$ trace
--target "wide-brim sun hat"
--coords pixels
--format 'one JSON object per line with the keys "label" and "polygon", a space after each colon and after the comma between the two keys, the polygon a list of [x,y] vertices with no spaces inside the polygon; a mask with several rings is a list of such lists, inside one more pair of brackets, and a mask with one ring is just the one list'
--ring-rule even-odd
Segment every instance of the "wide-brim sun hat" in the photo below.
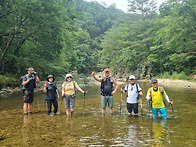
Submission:
{"label": "wide-brim sun hat", "polygon": [[70,74],[66,74],[65,80],[66,79],[69,77],[73,78],[74,77]]}
{"label": "wide-brim sun hat", "polygon": [[131,75],[129,78],[129,80],[134,79],[135,80],[136,79],[134,75]]}
{"label": "wide-brim sun hat", "polygon": [[49,80],[49,78],[53,78],[53,82],[55,80],[53,75],[48,75],[47,80],[48,82]]}

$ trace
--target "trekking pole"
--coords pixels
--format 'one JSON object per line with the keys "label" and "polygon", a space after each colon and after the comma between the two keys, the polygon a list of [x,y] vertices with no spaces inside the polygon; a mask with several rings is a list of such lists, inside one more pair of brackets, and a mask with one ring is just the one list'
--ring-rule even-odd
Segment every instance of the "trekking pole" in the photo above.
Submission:
{"label": "trekking pole", "polygon": [[62,104],[63,98],[63,97],[62,95],[61,104],[59,108],[59,112],[60,114]]}
{"label": "trekking pole", "polygon": [[150,115],[151,104],[151,100],[149,100],[149,117]]}
{"label": "trekking pole", "polygon": [[38,94],[38,87],[36,86],[37,99],[38,106],[38,110],[40,113],[40,107]]}
{"label": "trekking pole", "polygon": [[85,105],[85,94],[87,93],[84,93],[84,107]]}
{"label": "trekking pole", "polygon": [[121,116],[122,104],[123,101],[122,96],[122,91],[121,93],[121,97],[120,110],[120,114]]}
{"label": "trekking pole", "polygon": [[140,97],[140,102],[141,108],[142,116],[143,118],[143,114],[142,103],[142,97]]}
{"label": "trekking pole", "polygon": [[[174,118],[174,115],[173,104],[170,104],[172,109],[173,116]],[[171,101],[172,101],[172,100],[171,99]]]}

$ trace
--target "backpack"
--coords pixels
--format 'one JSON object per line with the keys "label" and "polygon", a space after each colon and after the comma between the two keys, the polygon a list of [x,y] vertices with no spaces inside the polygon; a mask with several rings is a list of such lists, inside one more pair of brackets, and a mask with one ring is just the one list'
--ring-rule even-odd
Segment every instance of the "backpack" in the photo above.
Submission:
{"label": "backpack", "polygon": [[25,91],[25,86],[23,84],[23,79],[25,76],[27,80],[28,78],[28,74],[25,75],[20,78],[21,84],[21,92],[24,93]]}
{"label": "backpack", "polygon": [[[77,82],[73,81],[74,89],[74,96],[76,96],[76,90],[75,83]],[[64,82],[64,88],[66,86],[68,82]]]}
{"label": "backpack", "polygon": [[[159,88],[160,93],[163,95],[164,91],[164,88],[160,86],[158,86]],[[151,96],[152,91],[150,87],[149,89],[150,95]],[[166,106],[167,106],[163,98],[163,102],[166,108]]]}
{"label": "backpack", "polygon": [[110,97],[112,90],[113,92],[113,82],[111,81],[111,77],[108,78],[104,77],[103,78],[101,84],[101,95],[105,96],[103,95],[109,95]]}
{"label": "backpack", "polygon": [[[159,86],[158,85],[160,93],[163,95],[164,89],[163,87]],[[152,88],[149,88],[150,96],[152,92],[151,89]]]}
{"label": "backpack", "polygon": [[[137,82],[136,84],[135,82],[137,91],[138,94],[137,99],[139,99],[139,95],[138,86]],[[128,96],[128,90],[129,84],[126,85],[127,89],[127,98]]]}
{"label": "backpack", "polygon": [[[23,78],[26,77],[26,79],[30,79],[29,78],[28,74],[25,75],[20,78],[21,84],[21,92],[24,93],[26,89],[25,85],[23,85]],[[34,88],[36,88],[36,80],[35,81]],[[36,76],[34,77],[36,78]]]}
{"label": "backpack", "polygon": [[[53,82],[52,86],[55,87],[56,87],[57,90],[56,82]],[[56,91],[55,92],[55,98],[58,98],[58,95]],[[49,83],[47,81],[47,87],[45,88],[48,88]],[[47,101],[47,96],[45,98]]]}

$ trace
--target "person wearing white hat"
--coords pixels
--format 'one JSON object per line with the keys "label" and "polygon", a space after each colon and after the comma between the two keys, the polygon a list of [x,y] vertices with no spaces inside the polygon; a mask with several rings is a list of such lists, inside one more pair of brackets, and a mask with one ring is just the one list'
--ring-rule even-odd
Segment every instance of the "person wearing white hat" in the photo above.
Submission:
{"label": "person wearing white hat", "polygon": [[131,75],[129,78],[129,84],[126,85],[124,89],[122,88],[121,87],[121,92],[126,93],[124,92],[128,92],[127,97],[127,105],[128,115],[131,116],[132,116],[132,111],[133,111],[135,116],[138,116],[138,102],[139,96],[140,96],[144,95],[142,93],[142,89],[141,89],[139,84],[137,83],[135,83],[135,79],[136,79],[134,75]]}
{"label": "person wearing white hat", "polygon": [[81,89],[75,81],[72,81],[73,77],[71,74],[66,74],[65,80],[67,80],[63,83],[62,88],[62,97],[65,97],[65,102],[66,112],[67,116],[72,116],[74,111],[75,97],[75,90],[77,89],[82,93],[88,93],[88,91],[85,91]]}

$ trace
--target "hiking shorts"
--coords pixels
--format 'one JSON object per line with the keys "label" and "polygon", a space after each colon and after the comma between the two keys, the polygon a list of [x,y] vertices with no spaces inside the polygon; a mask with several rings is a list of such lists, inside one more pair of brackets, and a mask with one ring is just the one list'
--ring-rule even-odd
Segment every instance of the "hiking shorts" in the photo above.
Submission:
{"label": "hiking shorts", "polygon": [[67,108],[74,109],[75,100],[75,96],[73,95],[65,95],[65,107]]}
{"label": "hiking shorts", "polygon": [[24,103],[33,103],[34,93],[34,91],[28,91],[26,90],[24,94]]}
{"label": "hiking shorts", "polygon": [[103,96],[102,94],[101,98],[102,108],[106,108],[107,107],[107,103],[109,107],[112,108],[113,108],[113,96]]}
{"label": "hiking shorts", "polygon": [[159,116],[158,112],[160,112],[160,115],[163,117],[167,117],[167,115],[166,108],[164,107],[162,108],[152,108],[152,111],[153,117]]}
{"label": "hiking shorts", "polygon": [[139,113],[138,112],[138,103],[127,103],[127,107],[128,113],[132,113],[132,109],[135,114]]}

